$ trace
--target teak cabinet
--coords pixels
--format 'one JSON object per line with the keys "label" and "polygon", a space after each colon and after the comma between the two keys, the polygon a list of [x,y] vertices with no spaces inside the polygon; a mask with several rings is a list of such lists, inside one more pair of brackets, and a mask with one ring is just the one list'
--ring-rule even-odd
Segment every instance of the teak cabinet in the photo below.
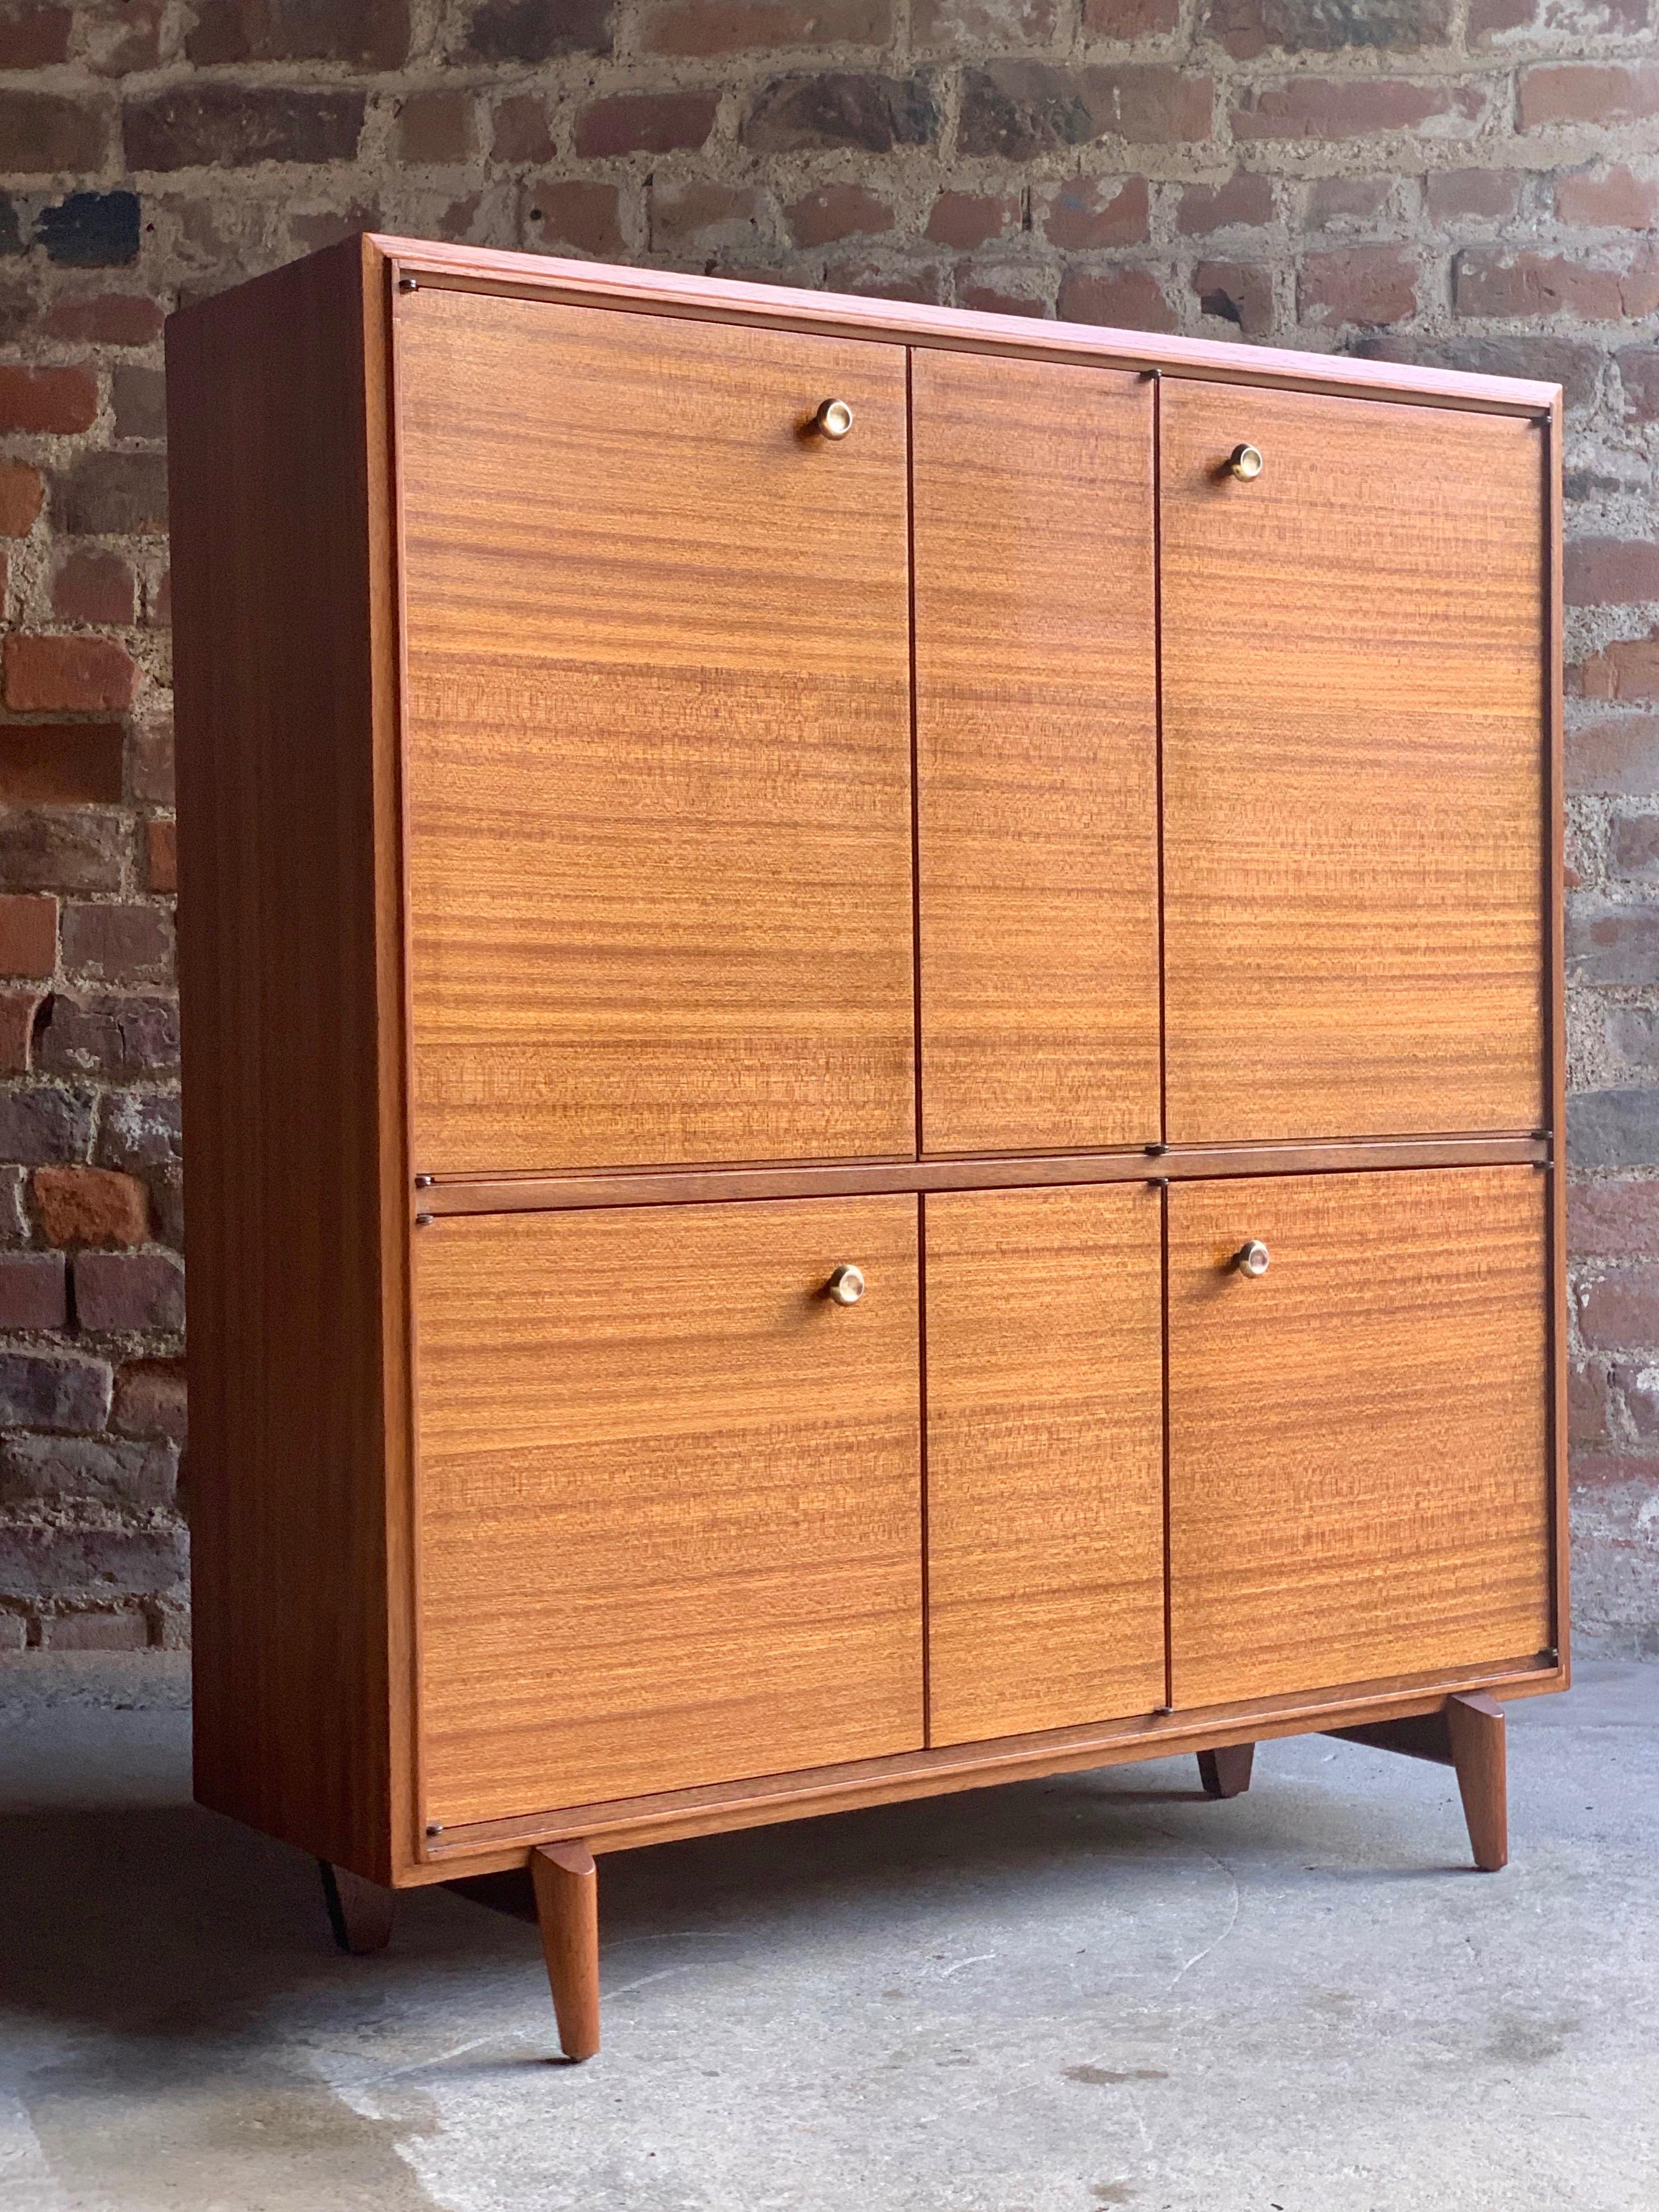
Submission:
{"label": "teak cabinet", "polygon": [[1256,1741],[1324,1729],[1455,1765],[1480,1864],[1504,1858],[1502,1705],[1565,1683],[1557,392],[1553,387],[367,238],[185,310],[169,325],[187,1139],[191,1172],[191,1460],[199,1796],[319,1856],[342,1940],[383,1941],[390,1888],[529,1864],[567,2051],[598,2045],[594,1854],[687,1835],[1185,1749],[1218,1796],[1245,1787]]}

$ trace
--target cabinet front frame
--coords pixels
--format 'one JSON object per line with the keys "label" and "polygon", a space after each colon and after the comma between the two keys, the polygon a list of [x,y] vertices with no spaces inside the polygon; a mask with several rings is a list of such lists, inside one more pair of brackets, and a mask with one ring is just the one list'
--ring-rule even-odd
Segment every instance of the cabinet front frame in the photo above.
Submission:
{"label": "cabinet front frame", "polygon": [[[403,1358],[388,1386],[399,1400],[396,1462],[386,1471],[390,1735],[409,1778],[393,1796],[414,1816],[406,1830],[394,1813],[389,1876],[400,1887],[525,1864],[533,1844],[573,1835],[611,1850],[1011,1780],[1433,1711],[1450,1690],[1481,1688],[1514,1698],[1566,1687],[1571,1679],[1563,1633],[1568,1618],[1564,989],[1561,503],[1562,397],[1553,386],[1081,326],[1032,325],[1015,319],[372,236],[362,241],[366,432],[384,505],[374,531],[386,605],[397,609],[396,638],[376,641],[375,710],[396,731],[393,864],[399,887],[401,939],[380,945],[383,1200],[416,1237],[435,1213],[1023,1185],[1529,1161],[1549,1177],[1547,1289],[1552,1610],[1559,1655],[1427,1678],[1343,1685],[1307,1696],[917,1753],[629,1803],[553,1809],[485,1827],[430,1832],[422,1824],[418,1728],[417,1373],[407,1273],[394,1285],[386,1325]],[[1080,1154],[798,1164],[558,1176],[434,1176],[416,1172],[410,1116],[408,830],[403,714],[404,651],[401,491],[397,464],[397,297],[426,284],[660,315],[678,315],[1020,357],[1139,368],[1145,374],[1528,416],[1544,426],[1542,508],[1547,592],[1540,677],[1544,702],[1546,811],[1539,838],[1545,912],[1547,1126],[1535,1131],[1303,1145],[1126,1148]]]}

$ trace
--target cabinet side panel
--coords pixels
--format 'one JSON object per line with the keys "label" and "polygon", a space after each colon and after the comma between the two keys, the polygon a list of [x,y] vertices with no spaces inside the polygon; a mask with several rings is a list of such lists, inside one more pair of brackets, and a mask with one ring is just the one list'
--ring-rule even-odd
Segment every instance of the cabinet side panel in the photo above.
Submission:
{"label": "cabinet side panel", "polygon": [[399,1313],[406,1238],[397,1048],[398,896],[392,716],[394,651],[386,496],[383,311],[377,261],[356,240],[174,317],[167,344],[180,852],[179,949],[190,1203],[190,1504],[193,1563],[196,1790],[201,1802],[377,1879],[392,1875],[392,1834],[406,1827],[400,1687],[388,1633],[389,1564],[403,1540],[388,1524],[386,1466],[405,1449],[407,1388]]}

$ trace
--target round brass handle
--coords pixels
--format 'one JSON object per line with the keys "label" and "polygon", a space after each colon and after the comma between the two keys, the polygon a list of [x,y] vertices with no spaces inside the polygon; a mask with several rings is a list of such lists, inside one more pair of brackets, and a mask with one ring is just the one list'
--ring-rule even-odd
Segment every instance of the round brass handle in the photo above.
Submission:
{"label": "round brass handle", "polygon": [[832,441],[846,438],[853,427],[854,413],[849,404],[842,399],[827,399],[820,404],[813,419],[813,428]]}
{"label": "round brass handle", "polygon": [[1265,465],[1263,456],[1260,449],[1249,443],[1241,443],[1233,449],[1227,464],[1229,474],[1241,482],[1252,482],[1260,476]]}
{"label": "round brass handle", "polygon": [[826,1288],[827,1295],[834,1301],[847,1306],[856,1304],[866,1292],[866,1280],[861,1270],[854,1265],[844,1264],[836,1267],[830,1275]]}
{"label": "round brass handle", "polygon": [[1270,1255],[1267,1246],[1259,1240],[1252,1239],[1244,1243],[1234,1257],[1232,1263],[1238,1272],[1251,1279],[1260,1278],[1267,1273],[1270,1263]]}

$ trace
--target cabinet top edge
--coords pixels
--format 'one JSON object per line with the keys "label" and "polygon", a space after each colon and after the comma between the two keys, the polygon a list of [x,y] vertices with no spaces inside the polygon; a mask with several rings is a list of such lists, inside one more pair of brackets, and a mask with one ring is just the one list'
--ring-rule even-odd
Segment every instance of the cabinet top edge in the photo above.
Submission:
{"label": "cabinet top edge", "polygon": [[[803,289],[786,286],[365,233],[322,252],[343,257],[355,247],[367,269],[377,262],[388,273],[456,289],[562,300],[570,304],[744,322],[779,329],[1119,367],[1218,380],[1547,418],[1561,403],[1558,384],[1203,339]],[[192,315],[215,304],[210,300],[179,312]]]}

